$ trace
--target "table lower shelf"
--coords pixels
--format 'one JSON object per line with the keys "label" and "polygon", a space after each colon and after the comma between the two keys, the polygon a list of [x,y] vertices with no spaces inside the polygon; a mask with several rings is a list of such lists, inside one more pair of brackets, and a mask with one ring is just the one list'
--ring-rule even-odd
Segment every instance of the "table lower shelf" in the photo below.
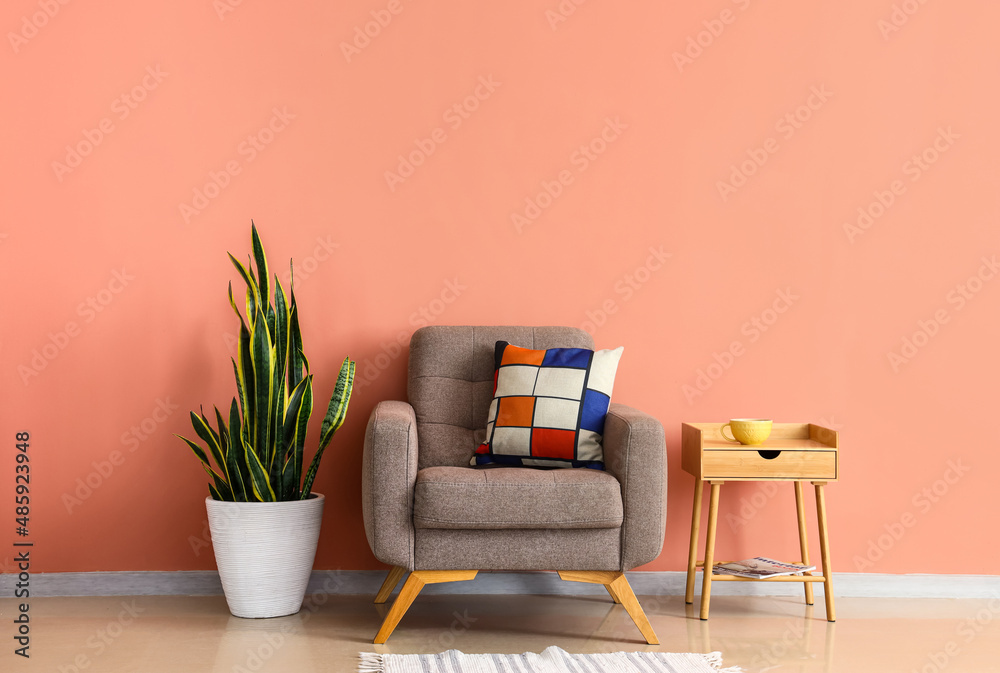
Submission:
{"label": "table lower shelf", "polygon": [[[810,571],[803,571],[802,575],[785,575],[762,578],[752,578],[735,575],[721,574],[712,573],[712,581],[730,581],[761,582],[765,581],[778,582],[825,582],[826,578],[821,574],[815,575]],[[699,568],[704,569],[704,561],[700,560],[695,563],[695,568]],[[722,561],[712,564],[716,566],[735,562],[733,561]]]}
{"label": "table lower shelf", "polygon": [[712,574],[712,581],[731,581],[756,582],[825,582],[826,578],[822,575],[818,576],[812,575],[794,576],[780,576],[764,578],[751,578],[739,576]]}

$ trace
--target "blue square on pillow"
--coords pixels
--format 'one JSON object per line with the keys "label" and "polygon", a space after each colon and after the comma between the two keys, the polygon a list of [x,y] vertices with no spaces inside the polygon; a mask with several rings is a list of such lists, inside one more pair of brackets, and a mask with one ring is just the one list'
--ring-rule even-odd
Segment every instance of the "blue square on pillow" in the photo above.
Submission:
{"label": "blue square on pillow", "polygon": [[573,348],[559,348],[555,349],[547,349],[541,366],[569,367],[585,369],[589,366],[593,355],[593,351],[587,349]]}
{"label": "blue square on pillow", "polygon": [[590,430],[599,434],[603,435],[604,431],[605,420],[608,410],[610,402],[610,397],[600,392],[591,389],[587,389],[583,400],[580,425],[581,429]]}

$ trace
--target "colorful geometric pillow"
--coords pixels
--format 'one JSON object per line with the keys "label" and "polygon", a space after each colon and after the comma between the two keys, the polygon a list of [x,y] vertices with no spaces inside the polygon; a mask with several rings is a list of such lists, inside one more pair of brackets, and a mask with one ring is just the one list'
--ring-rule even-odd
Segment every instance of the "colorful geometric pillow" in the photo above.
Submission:
{"label": "colorful geometric pillow", "polygon": [[581,348],[556,348],[545,350],[534,350],[516,347],[499,340],[495,347],[494,398],[488,412],[485,442],[477,448],[470,464],[545,467],[587,467],[603,470],[602,438],[617,368],[623,349],[593,351]]}

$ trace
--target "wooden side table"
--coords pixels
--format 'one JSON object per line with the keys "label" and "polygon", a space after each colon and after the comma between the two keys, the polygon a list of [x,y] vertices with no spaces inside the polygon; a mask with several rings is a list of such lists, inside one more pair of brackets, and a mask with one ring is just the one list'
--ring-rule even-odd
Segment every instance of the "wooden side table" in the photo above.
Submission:
{"label": "wooden side table", "polygon": [[[702,620],[708,620],[712,581],[803,582],[806,604],[813,605],[813,583],[823,583],[828,622],[835,622],[835,613],[824,488],[826,483],[838,480],[838,433],[821,425],[796,423],[774,424],[768,440],[760,446],[745,446],[726,440],[720,433],[721,423],[682,423],[682,468],[695,477],[695,486],[685,599],[688,604],[693,603],[695,576],[698,566],[704,570],[700,614]],[[712,569],[715,563],[714,557],[721,486],[728,481],[794,481],[799,538],[802,564],[809,565],[809,552],[807,543],[803,483],[809,481],[815,487],[821,558],[822,575],[805,572],[801,575],[756,579],[727,575],[713,575]],[[696,560],[704,482],[711,485],[704,561]]]}

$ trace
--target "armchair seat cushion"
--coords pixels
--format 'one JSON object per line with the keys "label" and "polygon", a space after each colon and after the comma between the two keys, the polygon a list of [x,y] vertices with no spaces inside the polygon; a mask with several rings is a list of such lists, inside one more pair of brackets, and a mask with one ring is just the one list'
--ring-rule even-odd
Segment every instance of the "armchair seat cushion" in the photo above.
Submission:
{"label": "armchair seat cushion", "polygon": [[416,529],[594,529],[619,528],[623,521],[623,505],[619,481],[608,472],[567,468],[547,470],[508,467],[491,469],[439,466],[418,470],[414,491],[413,523]]}

